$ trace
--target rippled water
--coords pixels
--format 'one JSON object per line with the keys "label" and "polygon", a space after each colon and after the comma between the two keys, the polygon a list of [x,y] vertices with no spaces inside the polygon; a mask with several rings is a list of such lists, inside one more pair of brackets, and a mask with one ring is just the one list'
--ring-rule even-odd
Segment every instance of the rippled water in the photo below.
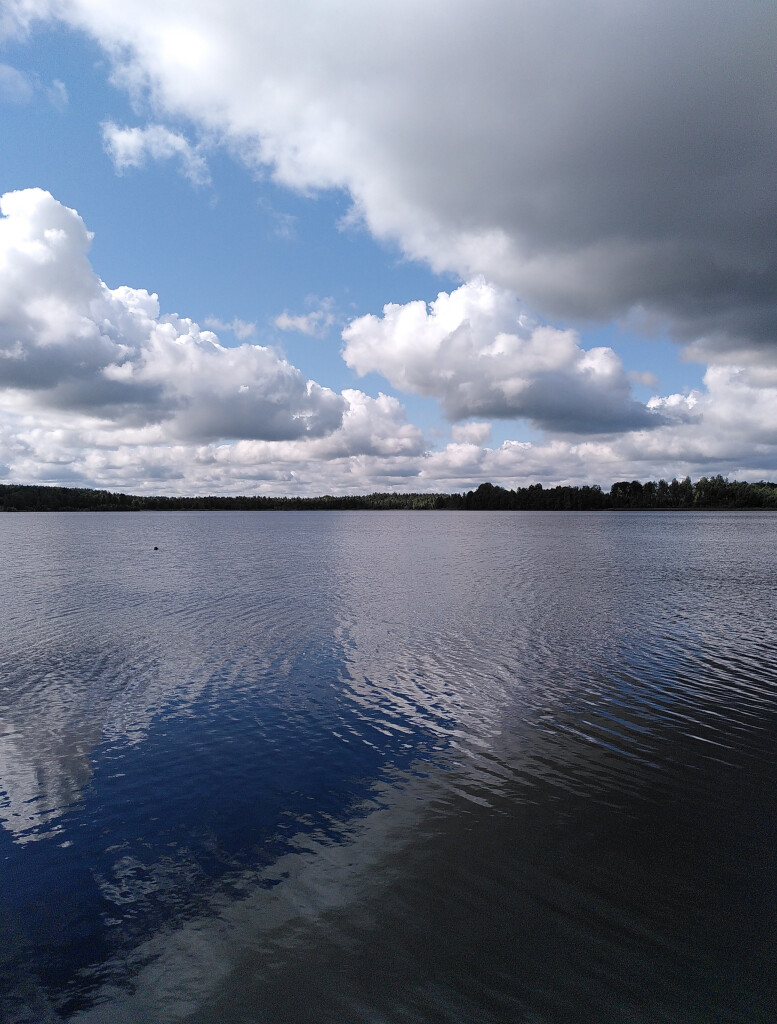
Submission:
{"label": "rippled water", "polygon": [[1,516],[0,775],[0,1019],[5,1022],[412,1022],[771,1022],[777,1019],[777,515],[740,513],[388,513],[20,514]]}

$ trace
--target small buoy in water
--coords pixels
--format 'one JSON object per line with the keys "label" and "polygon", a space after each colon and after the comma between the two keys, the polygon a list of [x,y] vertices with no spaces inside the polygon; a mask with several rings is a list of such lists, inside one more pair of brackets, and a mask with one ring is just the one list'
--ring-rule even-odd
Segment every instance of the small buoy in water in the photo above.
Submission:
{"label": "small buoy in water", "polygon": [[156,551],[158,550],[158,546],[154,546],[154,550]]}

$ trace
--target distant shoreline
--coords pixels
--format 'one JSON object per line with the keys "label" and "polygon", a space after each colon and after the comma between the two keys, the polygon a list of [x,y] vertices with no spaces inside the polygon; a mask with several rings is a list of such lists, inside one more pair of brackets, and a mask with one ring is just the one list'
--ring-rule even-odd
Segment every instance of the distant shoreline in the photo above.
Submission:
{"label": "distant shoreline", "polygon": [[104,490],[38,485],[0,484],[0,512],[119,511],[306,511],[417,510],[507,511],[710,510],[740,510],[777,509],[777,483],[762,481],[754,483],[731,481],[718,476],[711,478],[703,477],[694,483],[687,477],[681,481],[616,481],[608,492],[596,485],[543,487],[540,483],[512,490],[488,483],[463,493],[410,493],[376,492],[368,495],[300,497],[237,496],[206,496],[184,497],[134,495]]}

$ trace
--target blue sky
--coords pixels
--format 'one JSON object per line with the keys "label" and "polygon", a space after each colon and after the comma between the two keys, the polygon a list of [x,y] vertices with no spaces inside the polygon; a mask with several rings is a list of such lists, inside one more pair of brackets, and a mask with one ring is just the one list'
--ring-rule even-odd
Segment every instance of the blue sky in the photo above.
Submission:
{"label": "blue sky", "polygon": [[64,483],[163,493],[315,493],[381,490],[462,490],[488,479],[508,486],[710,474],[752,479],[777,477],[777,293],[774,78],[768,44],[777,20],[770,5],[744,4],[735,11],[658,3],[514,5],[374,3],[276,5],[129,0],[117,11],[85,1],[10,0],[0,20],[0,196],[0,473],[6,481]]}

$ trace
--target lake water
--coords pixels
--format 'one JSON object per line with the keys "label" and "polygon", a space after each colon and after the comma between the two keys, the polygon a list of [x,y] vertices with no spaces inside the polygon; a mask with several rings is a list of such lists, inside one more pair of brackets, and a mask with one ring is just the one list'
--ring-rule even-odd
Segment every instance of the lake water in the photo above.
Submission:
{"label": "lake water", "polygon": [[400,1022],[643,1024],[774,1022],[777,1011],[777,516],[753,513],[307,513],[16,514],[0,516],[0,1021],[86,1024]]}

